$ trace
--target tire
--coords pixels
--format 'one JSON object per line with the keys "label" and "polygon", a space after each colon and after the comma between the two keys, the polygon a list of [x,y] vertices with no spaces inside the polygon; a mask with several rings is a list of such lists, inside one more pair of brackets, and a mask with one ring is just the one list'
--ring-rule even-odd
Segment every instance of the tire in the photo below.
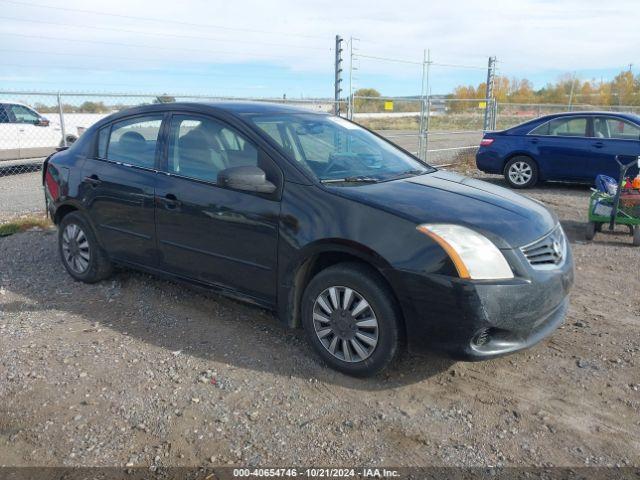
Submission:
{"label": "tire", "polygon": [[[77,139],[78,138],[73,135],[68,135],[66,136],[67,142],[67,146],[71,146]],[[61,140],[59,143],[59,147],[64,147],[65,145],[64,140]]]}
{"label": "tire", "polygon": [[505,166],[503,174],[509,186],[516,189],[529,188],[533,187],[538,181],[538,168],[536,162],[528,156],[516,156],[509,161]]}
{"label": "tire", "polygon": [[634,227],[633,236],[633,245],[636,246],[640,246],[640,226],[636,226]]}
{"label": "tire", "polygon": [[594,222],[588,222],[585,229],[585,237],[587,241],[592,241],[595,236],[597,229],[596,223]]}
{"label": "tire", "polygon": [[90,283],[98,282],[109,277],[112,272],[112,265],[104,251],[101,247],[91,226],[81,213],[73,212],[64,216],[58,227],[58,247],[61,260],[67,271],[74,280]]}
{"label": "tire", "polygon": [[[398,351],[400,331],[400,314],[395,300],[388,287],[373,269],[359,263],[343,263],[328,268],[320,272],[311,280],[302,297],[302,322],[308,341],[323,360],[334,369],[349,375],[360,377],[371,376],[381,371],[392,362]],[[361,306],[363,299],[367,305]]]}

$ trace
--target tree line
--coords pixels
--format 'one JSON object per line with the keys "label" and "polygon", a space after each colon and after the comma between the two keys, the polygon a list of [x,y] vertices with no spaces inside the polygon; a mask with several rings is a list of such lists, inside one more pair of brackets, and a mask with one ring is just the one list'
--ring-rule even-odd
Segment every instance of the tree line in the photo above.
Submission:
{"label": "tree line", "polygon": [[[640,106],[640,74],[634,76],[633,71],[625,70],[616,75],[612,80],[581,80],[570,74],[565,74],[553,83],[549,83],[542,88],[536,90],[528,79],[509,78],[502,76],[496,77],[494,84],[494,97],[498,102],[519,103],[568,104],[580,104],[610,106],[622,105],[627,106]],[[471,85],[455,87],[451,98],[462,100],[467,99],[480,99],[486,96],[486,81],[475,86]]]}

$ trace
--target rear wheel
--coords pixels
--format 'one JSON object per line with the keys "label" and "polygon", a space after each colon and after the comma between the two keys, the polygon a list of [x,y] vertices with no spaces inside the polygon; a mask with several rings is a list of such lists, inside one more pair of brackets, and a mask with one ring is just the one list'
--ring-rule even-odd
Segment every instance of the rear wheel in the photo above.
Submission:
{"label": "rear wheel", "polygon": [[514,188],[529,188],[534,186],[538,180],[538,169],[536,163],[530,157],[524,156],[516,156],[507,163],[504,170],[504,177],[509,185]]}
{"label": "rear wheel", "polygon": [[302,322],[309,342],[324,361],[337,370],[353,376],[370,376],[385,368],[394,358],[398,349],[400,318],[394,298],[376,272],[366,266],[355,263],[346,263],[327,268],[313,278],[303,294],[302,315]]}
{"label": "rear wheel", "polygon": [[596,223],[594,222],[588,222],[586,226],[585,233],[585,237],[587,241],[592,241],[595,236],[597,228]]}
{"label": "rear wheel", "polygon": [[76,280],[88,283],[93,283],[107,278],[112,273],[112,265],[99,244],[91,226],[79,212],[73,212],[64,216],[59,226],[58,236],[59,250],[62,262],[69,274]]}

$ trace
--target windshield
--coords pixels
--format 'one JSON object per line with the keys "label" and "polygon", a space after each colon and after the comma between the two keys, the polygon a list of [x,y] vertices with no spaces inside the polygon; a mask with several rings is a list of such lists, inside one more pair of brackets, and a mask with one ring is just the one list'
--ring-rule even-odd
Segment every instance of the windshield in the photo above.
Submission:
{"label": "windshield", "polygon": [[254,115],[250,117],[251,121],[277,143],[288,157],[298,163],[322,182],[329,183],[352,182],[370,182],[383,181],[426,173],[435,170],[357,125],[335,116],[302,113],[300,114]]}

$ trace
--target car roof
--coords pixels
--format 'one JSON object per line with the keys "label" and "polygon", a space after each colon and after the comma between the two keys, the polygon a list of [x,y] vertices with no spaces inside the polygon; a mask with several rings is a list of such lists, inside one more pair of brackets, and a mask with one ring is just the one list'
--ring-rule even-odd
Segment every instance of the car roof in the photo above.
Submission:
{"label": "car roof", "polygon": [[23,106],[32,110],[34,110],[34,108],[24,103],[13,101],[0,101],[0,105],[16,105]]}
{"label": "car roof", "polygon": [[138,113],[150,112],[169,109],[174,110],[205,111],[211,109],[228,112],[234,114],[251,114],[274,113],[307,113],[324,115],[325,113],[294,105],[265,101],[242,101],[222,100],[213,102],[174,102],[153,104],[129,108],[116,113],[115,116],[124,115],[129,115],[133,112]]}
{"label": "car roof", "polygon": [[557,118],[571,116],[616,116],[628,119],[636,122],[640,122],[640,116],[632,113],[624,112],[602,111],[573,111],[569,112],[562,112],[539,117],[537,120]]}

